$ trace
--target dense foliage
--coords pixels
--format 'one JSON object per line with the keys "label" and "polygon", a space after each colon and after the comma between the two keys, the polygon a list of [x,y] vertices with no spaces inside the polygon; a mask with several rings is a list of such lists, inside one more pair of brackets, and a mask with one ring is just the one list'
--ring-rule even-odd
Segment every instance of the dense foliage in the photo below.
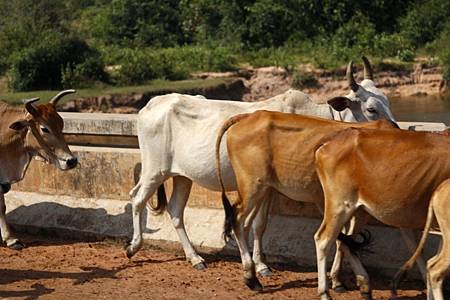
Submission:
{"label": "dense foliage", "polygon": [[[450,78],[450,51],[448,46],[450,34],[450,0],[388,0],[334,1],[286,0],[282,1],[264,0],[32,0],[0,0],[0,74],[8,74],[11,89],[20,90],[90,85],[100,81],[115,84],[134,84],[157,78],[176,79],[187,78],[192,72],[233,70],[239,63],[248,62],[255,66],[273,64],[291,68],[301,62],[311,62],[320,67],[336,66],[363,54],[381,58],[388,57],[410,62],[419,53],[435,57]],[[301,75],[298,82],[303,82]]]}

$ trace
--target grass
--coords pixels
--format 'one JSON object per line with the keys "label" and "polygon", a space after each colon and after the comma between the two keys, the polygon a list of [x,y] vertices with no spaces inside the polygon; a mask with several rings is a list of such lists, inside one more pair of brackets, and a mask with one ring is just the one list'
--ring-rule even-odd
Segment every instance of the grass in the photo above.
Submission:
{"label": "grass", "polygon": [[[77,93],[65,96],[61,101],[65,102],[72,99],[94,97],[103,95],[118,94],[128,94],[150,92],[156,92],[161,91],[162,93],[175,92],[183,92],[190,89],[197,88],[207,88],[226,83],[227,79],[199,79],[175,81],[155,80],[143,85],[133,86],[122,86],[118,87],[112,86],[105,86],[82,89],[77,89]],[[46,90],[23,92],[10,92],[4,87],[0,88],[0,99],[12,104],[18,105],[21,104],[23,99],[27,99],[35,97],[39,97],[43,103],[47,102],[60,90]]]}

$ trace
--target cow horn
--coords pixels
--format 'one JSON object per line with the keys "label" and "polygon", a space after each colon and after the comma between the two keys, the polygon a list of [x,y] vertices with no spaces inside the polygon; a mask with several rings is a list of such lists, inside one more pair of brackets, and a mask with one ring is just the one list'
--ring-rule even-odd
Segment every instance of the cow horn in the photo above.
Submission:
{"label": "cow horn", "polygon": [[59,100],[64,96],[68,94],[74,93],[77,92],[73,89],[69,89],[60,92],[49,101],[49,103],[54,105],[55,106],[56,106]]}
{"label": "cow horn", "polygon": [[349,85],[353,92],[355,92],[358,90],[359,86],[356,82],[353,76],[353,61],[350,61],[347,67],[346,74],[347,80]]}
{"label": "cow horn", "polygon": [[366,56],[362,56],[362,59],[364,63],[364,79],[374,80],[373,79],[373,71],[370,63]]}
{"label": "cow horn", "polygon": [[32,115],[34,116],[38,116],[39,114],[39,113],[34,106],[33,103],[39,100],[40,98],[38,97],[30,99],[24,100],[23,101],[23,102],[27,111]]}

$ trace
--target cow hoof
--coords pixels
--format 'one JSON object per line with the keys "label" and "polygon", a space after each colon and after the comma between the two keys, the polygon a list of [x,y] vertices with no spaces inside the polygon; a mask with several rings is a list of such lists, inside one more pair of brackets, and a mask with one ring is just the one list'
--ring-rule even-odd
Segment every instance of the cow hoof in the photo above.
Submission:
{"label": "cow hoof", "polygon": [[206,263],[202,262],[200,262],[196,264],[193,266],[196,270],[202,271],[200,270],[205,270],[207,267]]}
{"label": "cow hoof", "polygon": [[273,275],[273,274],[270,268],[265,268],[263,269],[258,272],[261,276],[265,277],[269,277]]}
{"label": "cow hoof", "polygon": [[244,278],[245,283],[250,289],[254,291],[261,292],[263,289],[262,285],[256,277],[254,277],[250,279]]}
{"label": "cow hoof", "polygon": [[134,256],[135,252],[133,250],[131,245],[127,246],[126,250],[126,254],[127,258],[131,259]]}
{"label": "cow hoof", "polygon": [[363,299],[368,300],[372,300],[372,294],[370,293],[362,292],[361,295]]}
{"label": "cow hoof", "polygon": [[19,241],[16,241],[16,242],[8,246],[8,248],[15,250],[23,250],[21,249],[25,248],[25,245]]}
{"label": "cow hoof", "polygon": [[337,285],[339,286],[334,287],[333,290],[338,293],[343,293],[347,292],[347,291],[346,287],[342,285]]}
{"label": "cow hoof", "polygon": [[323,292],[325,293],[322,293],[319,297],[320,300],[329,300],[333,299],[329,296],[328,292]]}

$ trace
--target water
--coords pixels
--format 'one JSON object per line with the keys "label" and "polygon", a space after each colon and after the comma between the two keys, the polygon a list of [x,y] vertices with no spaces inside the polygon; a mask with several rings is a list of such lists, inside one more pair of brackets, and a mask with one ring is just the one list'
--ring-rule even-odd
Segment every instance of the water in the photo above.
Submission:
{"label": "water", "polygon": [[403,98],[390,98],[391,104],[391,109],[397,121],[409,121],[432,122],[442,122],[450,126],[450,95],[446,96],[418,96]]}

